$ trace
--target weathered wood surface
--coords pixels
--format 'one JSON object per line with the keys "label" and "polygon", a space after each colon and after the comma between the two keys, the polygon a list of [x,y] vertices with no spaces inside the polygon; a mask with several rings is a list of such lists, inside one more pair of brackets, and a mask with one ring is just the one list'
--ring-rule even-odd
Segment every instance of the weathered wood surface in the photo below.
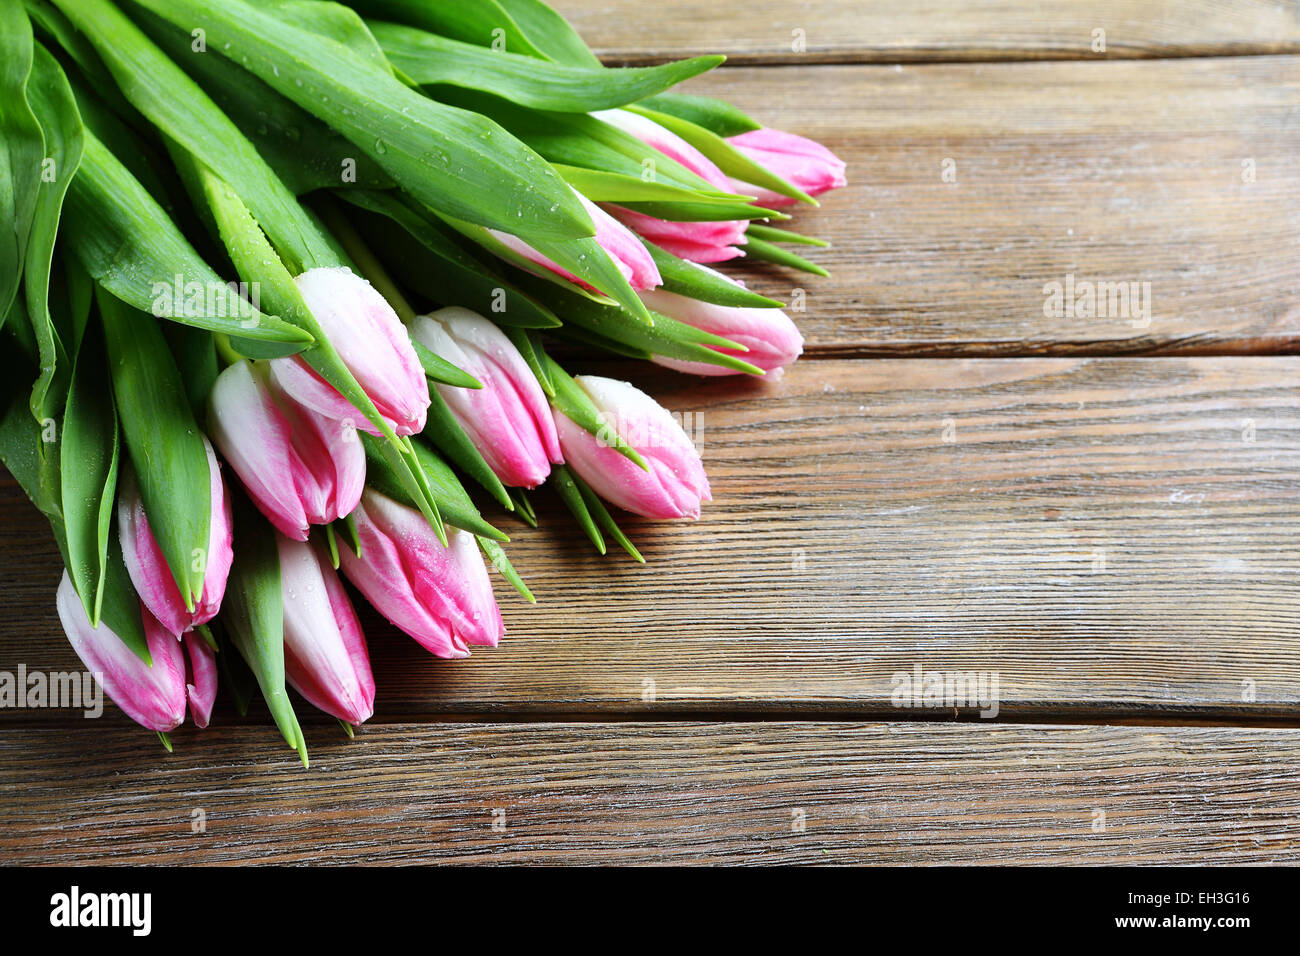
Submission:
{"label": "weathered wood surface", "polygon": [[[891,714],[895,673],[914,670],[998,672],[1002,714],[1194,714],[1295,716],[1300,701],[1300,415],[1294,402],[1300,358],[1221,359],[816,360],[799,363],[773,384],[731,380],[699,385],[677,375],[631,375],[686,418],[700,441],[716,497],[697,524],[626,523],[651,564],[597,556],[544,494],[542,529],[502,522],[515,537],[509,553],[540,599],[532,608],[500,585],[508,632],[504,644],[464,662],[440,662],[371,617],[380,720],[440,713],[684,713],[714,711]],[[70,668],[76,661],[61,641],[50,600],[59,565],[32,509],[9,493],[0,545],[5,621],[0,658]]]}
{"label": "weathered wood surface", "polygon": [[642,0],[560,0],[555,4],[578,28],[591,47],[609,61],[642,63],[667,58],[724,52],[736,63],[870,62],[879,61],[1062,59],[1202,56],[1300,52],[1300,24],[1295,5],[1268,0],[990,0],[976,3],[953,3],[948,0],[807,0],[753,0],[732,6],[711,0],[666,0],[649,8]]}
{"label": "weathered wood surface", "polygon": [[[1300,415],[1295,400],[1300,358],[1259,356],[1300,347],[1300,60],[1296,5],[1246,0],[946,3],[754,2],[731,15],[716,3],[559,2],[606,59],[637,62],[721,50],[736,63],[690,84],[693,91],[725,95],[770,125],[821,138],[849,161],[851,186],[793,223],[836,244],[812,255],[835,273],[831,281],[750,265],[733,270],[778,296],[803,287],[808,356],[779,382],[699,382],[658,373],[628,375],[692,418],[717,497],[698,524],[626,523],[652,566],[594,556],[544,493],[542,530],[511,525],[511,556],[542,600],[530,609],[500,588],[509,630],[505,644],[462,663],[438,662],[368,614],[379,696],[376,720],[352,743],[320,716],[305,716],[314,767],[299,770],[259,708],[242,723],[223,700],[210,732],[181,731],[171,757],[112,708],[97,722],[64,711],[4,710],[0,749],[0,862],[417,862],[1295,862],[1300,730],[1262,727],[1300,716]],[[76,670],[52,607],[59,562],[43,521],[4,475],[0,489],[0,669]],[[893,707],[896,674],[997,674],[1000,717],[1057,725],[991,724],[962,709]],[[1046,317],[1044,285],[1076,281],[1149,283],[1151,316]],[[1066,726],[1067,722],[1149,721],[1162,727]],[[1106,53],[1092,51],[1093,30],[1106,30]],[[206,812],[206,833],[191,833],[196,808]],[[1250,726],[1173,726],[1209,720]]]}
{"label": "weathered wood surface", "polygon": [[[1267,57],[1193,60],[724,69],[691,83],[691,90],[728,97],[765,123],[823,140],[848,162],[850,185],[816,209],[798,210],[792,227],[833,241],[834,248],[810,253],[834,275],[829,281],[767,266],[731,270],[780,298],[804,288],[807,311],[799,317],[814,347],[850,354],[912,355],[1101,354],[1167,352],[1270,352],[1300,347],[1300,167],[1292,160],[1300,151],[1300,58]],[[1101,316],[1044,315],[1045,284],[1078,281],[1134,284],[1149,295],[1149,312],[1111,308]]]}
{"label": "weathered wood surface", "polygon": [[89,726],[57,735],[17,729],[0,736],[0,863],[78,863],[110,859],[123,863],[413,863],[417,862],[644,863],[1274,863],[1300,860],[1295,821],[1300,811],[1300,735],[1293,731],[1257,729],[726,722],[722,723],[422,724],[375,726],[350,743],[337,734],[315,747],[313,768],[305,772],[261,727],[212,731],[193,741],[184,733],[171,757]]}

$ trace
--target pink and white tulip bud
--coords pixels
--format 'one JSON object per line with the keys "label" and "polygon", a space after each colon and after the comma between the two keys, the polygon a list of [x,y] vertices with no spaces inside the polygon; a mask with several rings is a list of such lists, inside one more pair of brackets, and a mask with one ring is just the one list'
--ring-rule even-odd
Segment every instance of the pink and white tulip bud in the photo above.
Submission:
{"label": "pink and white tulip bud", "polygon": [[[387,423],[399,435],[412,435],[424,429],[429,400],[426,377],[403,324],[387,301],[365,280],[344,267],[317,267],[294,279],[305,301],[326,336]],[[298,355],[272,360],[271,369],[282,388],[300,404],[334,420],[350,422],[373,435],[380,431]]]}
{"label": "pink and white tulip bud", "polygon": [[382,615],[437,656],[447,658],[467,658],[469,645],[495,646],[504,634],[504,624],[492,593],[488,573],[474,535],[447,526],[448,546],[443,546],[421,513],[368,488],[353,516],[363,554],[360,558],[347,547],[340,550],[343,572]]}
{"label": "pink and white tulip bud", "polygon": [[294,401],[270,374],[266,364],[239,361],[223,370],[213,387],[209,402],[209,425],[211,436],[224,457],[238,475],[256,506],[279,531],[294,540],[307,541],[311,524],[327,524],[350,513],[360,499],[366,475],[365,451],[352,425],[320,414]]}
{"label": "pink and white tulip bud", "polygon": [[452,306],[415,319],[411,334],[424,345],[479,380],[484,388],[471,389],[440,385],[437,390],[490,467],[505,485],[532,488],[542,483],[550,473],[551,464],[563,461],[547,399],[531,370],[511,341],[495,324],[467,309]]}
{"label": "pink and white tulip bud", "polygon": [[202,570],[203,578],[201,593],[192,610],[188,608],[169,566],[152,532],[134,475],[127,474],[120,486],[117,507],[119,537],[126,566],[133,584],[143,603],[162,626],[176,637],[214,617],[220,609],[233,559],[231,503],[212,444],[204,437],[210,476],[210,508],[209,535],[206,552],[195,555],[196,571]]}
{"label": "pink and white tulip bud", "polygon": [[[695,262],[717,262],[729,260],[744,255],[738,247],[746,242],[747,221],[679,222],[661,219],[618,206],[610,206],[618,219],[644,237],[673,255]],[[686,168],[723,192],[734,192],[731,181],[714,163],[688,142],[647,117],[625,110],[617,109],[595,112],[590,115],[635,137]],[[740,190],[746,195],[752,195],[752,189]]]}
{"label": "pink and white tulip bud", "polygon": [[[595,240],[607,254],[634,290],[652,289],[663,283],[657,267],[641,241],[626,227],[616,219],[575,191],[578,198],[591,217],[596,229]],[[502,244],[525,259],[589,290],[602,292],[554,262],[520,238],[495,230],[487,230]]]}
{"label": "pink and white tulip bud", "polygon": [[678,258],[697,263],[716,263],[730,260],[743,256],[745,251],[738,247],[747,244],[748,238],[745,233],[748,224],[744,221],[703,222],[679,222],[660,219],[622,207],[611,207],[621,221],[641,236]]}
{"label": "pink and white tulip bud", "polygon": [[641,455],[649,467],[647,471],[615,449],[612,437],[602,440],[557,411],[556,420],[560,443],[567,463],[603,498],[632,513],[655,519],[698,518],[702,501],[711,500],[708,481],[698,453],[687,434],[669,412],[648,395],[626,382],[595,376],[578,376],[576,380],[598,408],[606,425]]}
{"label": "pink and white tulip bud", "polygon": [[281,536],[277,536],[284,608],[284,654],[287,681],[315,707],[352,725],[359,725],[373,715],[375,689],[366,642],[352,605],[336,573],[312,545]]}
{"label": "pink and white tulip bud", "polygon": [[[65,571],[57,592],[56,606],[64,631],[79,658],[112,700],[136,723],[161,733],[173,730],[185,720],[187,701],[196,726],[206,728],[216,694],[217,670],[214,653],[197,633],[186,634],[183,646],[143,607],[142,618],[152,666],[145,664],[105,623],[92,627],[70,578]],[[191,676],[187,678],[187,654]]]}
{"label": "pink and white tulip bud", "polygon": [[[846,185],[846,164],[822,144],[807,138],[773,129],[763,128],[728,138],[730,144],[748,157],[813,197]],[[795,199],[737,181],[733,181],[733,188],[737,191],[756,195],[757,204],[769,208],[795,205]]]}
{"label": "pink and white tulip bud", "polygon": [[[745,347],[748,351],[718,347],[718,352],[739,357],[766,372],[776,371],[793,362],[802,353],[803,339],[794,323],[784,311],[774,308],[731,307],[709,303],[662,290],[639,294],[647,307],[698,329],[724,337]],[[653,362],[680,371],[709,376],[739,374],[736,370],[701,362],[693,362],[655,355]],[[705,270],[727,281],[736,281],[713,270]]]}

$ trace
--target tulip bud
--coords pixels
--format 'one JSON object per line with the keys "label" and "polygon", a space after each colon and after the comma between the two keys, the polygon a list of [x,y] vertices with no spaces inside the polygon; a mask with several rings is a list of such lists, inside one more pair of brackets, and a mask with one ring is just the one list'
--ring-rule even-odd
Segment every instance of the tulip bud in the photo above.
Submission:
{"label": "tulip bud", "polygon": [[348,549],[341,549],[342,570],[373,606],[391,622],[440,658],[461,658],[469,655],[468,645],[496,646],[505,629],[493,595],[487,570],[473,535],[447,526],[448,546],[443,546],[421,513],[368,488],[353,516],[361,546],[361,558]]}
{"label": "tulip bud", "polygon": [[210,476],[210,513],[208,546],[205,553],[196,556],[203,572],[203,587],[192,611],[187,608],[173,574],[152,532],[139,490],[133,475],[128,472],[120,483],[117,507],[119,537],[125,562],[131,581],[145,606],[169,632],[178,637],[187,630],[207,622],[218,613],[224,596],[228,576],[233,559],[231,502],[220,473],[220,467],[211,444],[205,436],[204,441]]}
{"label": "tulip bud", "polygon": [[544,393],[525,361],[508,337],[495,324],[467,309],[452,306],[415,319],[411,334],[424,345],[479,380],[484,388],[471,389],[439,385],[437,390],[492,470],[506,485],[532,488],[542,483],[550,473],[550,464],[562,461],[553,419]]}
{"label": "tulip bud", "polygon": [[[419,433],[424,427],[429,401],[427,380],[403,324],[386,300],[365,280],[345,268],[313,268],[294,279],[306,303],[332,345],[391,428],[402,436]],[[349,422],[373,435],[380,431],[298,355],[272,360],[270,366],[281,387],[300,404],[334,420]]]}
{"label": "tulip bud", "polygon": [[373,714],[375,688],[366,643],[357,616],[338,576],[312,545],[277,536],[284,608],[284,649],[286,677],[289,683],[315,707],[352,725],[359,725]]}
{"label": "tulip bud", "polygon": [[[65,571],[57,592],[56,605],[62,626],[75,652],[111,699],[136,723],[159,732],[172,731],[184,721],[188,699],[194,721],[201,728],[207,725],[216,691],[216,667],[213,653],[196,633],[186,634],[184,647],[143,607],[142,618],[152,666],[146,664],[103,622],[93,628],[69,576]],[[187,652],[193,679],[187,683],[186,656]]]}
{"label": "tulip bud", "polygon": [[[729,137],[728,142],[745,155],[813,197],[846,185],[846,164],[824,146],[808,138],[777,130],[764,128]],[[769,208],[794,205],[798,200],[733,180],[734,191],[757,195],[757,204]]]}
{"label": "tulip bud", "polygon": [[[738,247],[746,243],[747,220],[680,222],[661,219],[618,206],[610,206],[611,210],[619,220],[645,238],[672,254],[693,262],[721,262],[744,255]],[[688,142],[647,117],[621,109],[594,112],[590,115],[635,137],[686,168],[723,192],[734,192],[731,181],[714,163]],[[739,190],[746,195],[753,194],[751,189]]]}
{"label": "tulip bud", "polygon": [[[725,348],[714,349],[720,353],[737,356],[766,372],[778,370],[793,362],[802,353],[803,339],[793,321],[781,309],[730,307],[705,302],[662,290],[639,294],[648,308],[704,331],[724,337],[745,347],[748,351]],[[703,362],[686,361],[654,355],[653,362],[680,371],[709,376],[739,374],[735,370]],[[713,270],[706,270],[715,276],[734,283],[732,279]]]}
{"label": "tulip bud", "polygon": [[[619,221],[575,191],[578,198],[591,217],[596,229],[595,240],[607,254],[635,291],[658,287],[662,281],[656,265],[642,242]],[[488,231],[505,246],[524,258],[590,290],[600,291],[554,262],[519,238],[496,230]]]}
{"label": "tulip bud", "polygon": [[352,425],[319,414],[293,401],[268,372],[266,364],[239,361],[224,369],[213,387],[209,402],[209,425],[212,439],[237,474],[257,507],[283,535],[306,542],[311,524],[327,524],[350,513],[360,498],[366,470],[364,449]]}
{"label": "tulip bud", "polygon": [[578,425],[562,413],[556,412],[557,431],[566,462],[603,498],[632,513],[655,519],[699,518],[701,501],[711,500],[707,477],[694,445],[674,417],[648,395],[628,383],[598,376],[579,376],[575,379],[599,409],[604,421],[623,441],[637,450],[649,467],[645,470],[615,449],[612,437],[605,441]]}

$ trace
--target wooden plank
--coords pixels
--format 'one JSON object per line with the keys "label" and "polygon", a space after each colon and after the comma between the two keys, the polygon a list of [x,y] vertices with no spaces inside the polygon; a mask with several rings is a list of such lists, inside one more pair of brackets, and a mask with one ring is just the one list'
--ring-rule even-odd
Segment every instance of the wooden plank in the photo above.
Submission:
{"label": "wooden plank", "polygon": [[[697,381],[671,374],[632,377],[688,419],[712,476],[715,499],[698,523],[626,522],[650,565],[594,555],[547,493],[538,497],[545,523],[537,531],[501,520],[514,537],[509,553],[540,599],[533,608],[499,587],[509,632],[502,646],[461,662],[439,661],[369,617],[381,721],[441,713],[839,713],[924,719],[938,712],[895,708],[896,675],[915,671],[997,673],[1002,715],[1195,715],[1295,717],[1300,699],[1300,423],[1294,397],[1300,357],[1225,359],[814,360],[798,363],[778,381]],[[67,669],[77,662],[60,637],[51,602],[59,565],[30,508],[8,492],[0,517],[10,532],[0,538],[0,668]]]}
{"label": "wooden plank", "polygon": [[779,0],[752,0],[728,12],[709,0],[666,0],[650,10],[637,0],[612,0],[598,4],[583,0],[557,0],[556,6],[577,27],[589,45],[608,61],[641,63],[700,54],[723,53],[741,63],[848,62],[1158,57],[1293,52],[1300,50],[1300,28],[1295,5],[1259,0],[1060,0],[1047,4],[1026,0],[971,4],[940,0],[864,3],[859,0],[822,0],[803,4]]}
{"label": "wooden plank", "polygon": [[7,812],[0,833],[0,863],[507,863],[1274,863],[1300,860],[1300,731],[1232,728],[1165,728],[812,723],[417,724],[371,727],[357,740],[316,744],[312,769],[304,772],[266,730],[241,727],[183,736],[174,756],[89,725],[65,732],[14,729],[0,737],[0,802]]}
{"label": "wooden plank", "polygon": [[[689,90],[728,97],[763,122],[823,140],[848,162],[850,187],[830,195],[820,210],[799,211],[792,227],[830,239],[835,248],[811,254],[834,274],[831,281],[767,266],[729,270],[786,301],[796,287],[806,290],[806,311],[797,316],[813,346],[850,354],[908,355],[1113,354],[1120,352],[1251,352],[1293,350],[1300,344],[1300,173],[1292,158],[1300,149],[1300,57],[1093,63],[1072,62],[900,67],[793,67],[780,69],[723,69],[690,84]],[[1138,283],[1149,292],[1150,313],[1108,307],[1100,317],[1044,312],[1046,284],[1066,282],[1069,274],[1082,282]]]}

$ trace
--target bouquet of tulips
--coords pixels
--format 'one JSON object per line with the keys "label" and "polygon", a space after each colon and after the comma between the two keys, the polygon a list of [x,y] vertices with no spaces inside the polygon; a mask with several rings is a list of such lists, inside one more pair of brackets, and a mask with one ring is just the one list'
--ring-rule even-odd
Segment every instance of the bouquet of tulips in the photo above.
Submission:
{"label": "bouquet of tulips", "polygon": [[548,352],[559,342],[703,375],[774,373],[800,355],[802,338],[780,304],[707,266],[742,256],[820,273],[787,246],[821,242],[775,226],[793,206],[844,183],[844,164],[818,143],[764,127],[726,102],[669,91],[722,61],[708,56],[644,68],[605,68],[563,19],[538,0],[54,0],[0,0],[0,337],[0,459],[49,521],[66,565],[56,607],[71,645],[122,711],[163,738],[186,719],[206,726],[220,681],[244,711],[256,686],[287,743],[307,759],[289,688],[351,729],[372,715],[375,692],[366,643],[342,576],[388,620],[440,658],[460,658],[504,634],[487,565],[532,601],[501,546],[509,540],[475,502],[536,524],[529,492],[548,482],[602,554],[609,539],[641,560],[606,505],[655,519],[696,518],[710,488],[693,443],[670,413],[628,382],[569,374]]}

